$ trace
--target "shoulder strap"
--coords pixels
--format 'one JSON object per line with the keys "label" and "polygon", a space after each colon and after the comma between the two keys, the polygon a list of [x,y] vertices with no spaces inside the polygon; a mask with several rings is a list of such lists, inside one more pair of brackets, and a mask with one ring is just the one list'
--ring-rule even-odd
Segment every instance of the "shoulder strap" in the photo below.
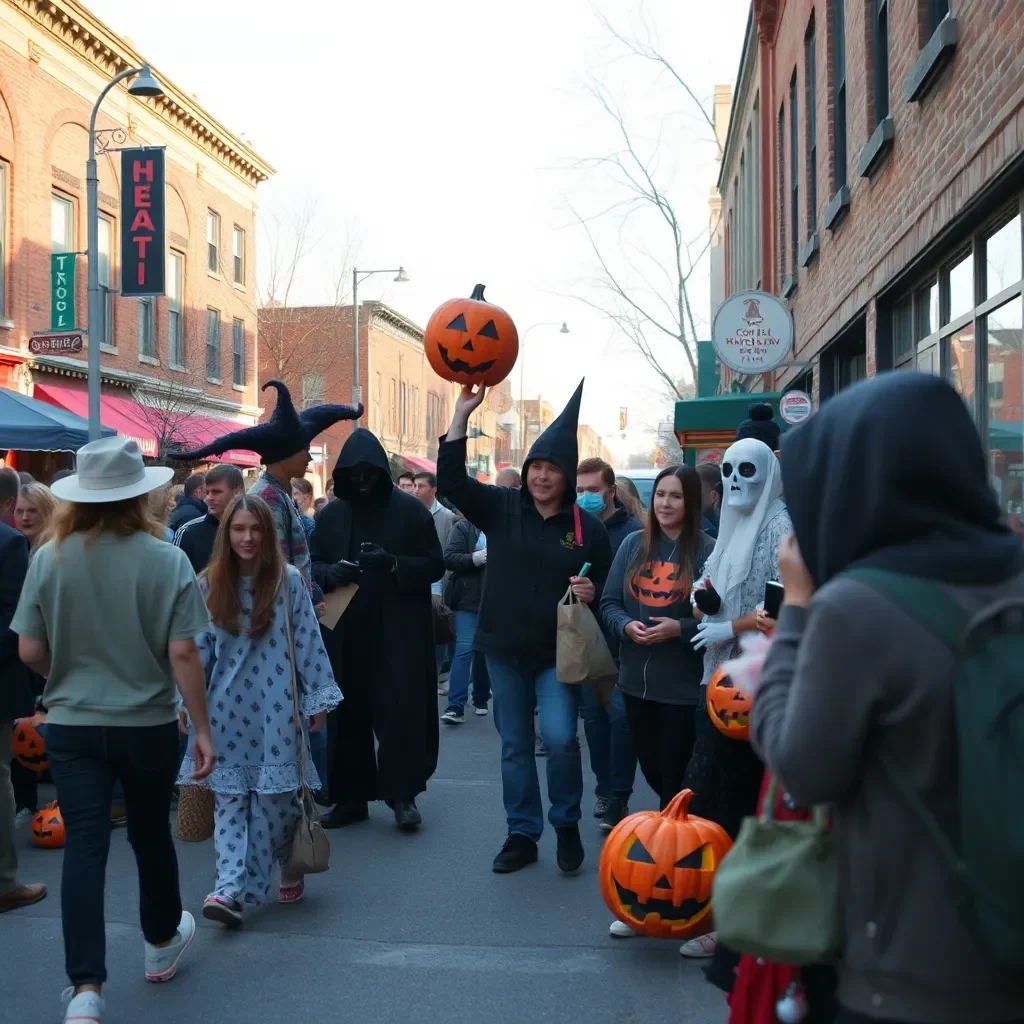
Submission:
{"label": "shoulder strap", "polygon": [[889,597],[948,647],[956,649],[963,638],[970,617],[968,613],[954,600],[945,593],[939,584],[914,577],[877,568],[854,568],[842,574],[850,578],[859,580]]}
{"label": "shoulder strap", "polygon": [[582,529],[580,511],[579,507],[574,501],[573,506],[573,511],[575,542],[577,547],[582,547]]}
{"label": "shoulder strap", "polygon": [[291,610],[291,596],[287,565],[282,568],[281,587],[283,591],[286,638],[288,649],[293,697],[293,711],[298,740],[297,747],[297,758],[299,769],[300,789],[303,819],[307,821],[308,815],[306,804],[308,793],[308,784],[305,774],[305,736],[303,731],[295,648]]}

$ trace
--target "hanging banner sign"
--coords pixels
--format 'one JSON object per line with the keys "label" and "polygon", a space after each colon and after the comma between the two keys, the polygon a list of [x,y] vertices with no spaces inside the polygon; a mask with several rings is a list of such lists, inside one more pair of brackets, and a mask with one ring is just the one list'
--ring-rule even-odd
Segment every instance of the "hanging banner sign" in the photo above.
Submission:
{"label": "hanging banner sign", "polygon": [[80,354],[83,350],[83,339],[81,333],[67,333],[65,334],[48,334],[33,336],[29,339],[28,348],[33,355],[73,355]]}
{"label": "hanging banner sign", "polygon": [[773,295],[758,291],[748,291],[732,295],[719,306],[714,316],[712,328],[712,343],[718,359],[726,366],[736,372],[748,374],[757,374],[773,370],[787,360],[792,349],[794,336],[793,320],[785,304]]}
{"label": "hanging banner sign", "polygon": [[68,331],[75,329],[75,283],[76,253],[52,253],[51,258],[51,331]]}
{"label": "hanging banner sign", "polygon": [[165,151],[161,148],[138,148],[121,150],[121,296],[150,297],[165,295]]}

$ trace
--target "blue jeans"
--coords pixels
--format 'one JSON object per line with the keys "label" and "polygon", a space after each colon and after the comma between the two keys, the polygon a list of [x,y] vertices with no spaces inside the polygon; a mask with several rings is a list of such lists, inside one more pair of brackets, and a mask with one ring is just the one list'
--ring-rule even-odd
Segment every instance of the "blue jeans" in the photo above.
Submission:
{"label": "blue jeans", "polygon": [[327,785],[327,728],[326,724],[318,731],[309,733],[310,755],[319,778],[321,789],[326,789]]}
{"label": "blue jeans", "polygon": [[494,718],[502,743],[502,771],[503,799],[510,834],[523,834],[536,842],[543,832],[543,813],[535,753],[534,708],[538,708],[540,733],[547,750],[546,767],[550,808],[548,818],[554,828],[576,825],[580,818],[583,783],[580,747],[576,734],[582,688],[558,683],[553,666],[536,672],[525,670],[488,656],[486,660],[492,689]]}
{"label": "blue jeans", "polygon": [[590,757],[591,768],[596,778],[595,796],[599,798],[616,798],[627,802],[632,793],[637,763],[637,759],[621,691],[616,686],[608,707],[602,707],[595,688],[584,685],[581,711]]}
{"label": "blue jeans", "polygon": [[490,693],[490,687],[485,656],[474,651],[474,638],[478,617],[476,612],[454,611],[455,630],[454,653],[452,657],[449,684],[448,702],[450,706],[465,708],[469,694],[470,682],[472,678],[472,700],[475,707],[486,707]]}

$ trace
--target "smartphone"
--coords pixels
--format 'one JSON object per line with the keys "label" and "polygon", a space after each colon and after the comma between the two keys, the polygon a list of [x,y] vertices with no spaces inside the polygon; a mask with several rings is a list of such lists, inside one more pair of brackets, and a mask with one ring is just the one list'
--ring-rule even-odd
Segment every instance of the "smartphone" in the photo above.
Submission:
{"label": "smartphone", "polygon": [[777,620],[784,597],[784,588],[781,583],[774,581],[769,581],[766,585],[764,597],[764,610],[766,615],[773,620]]}

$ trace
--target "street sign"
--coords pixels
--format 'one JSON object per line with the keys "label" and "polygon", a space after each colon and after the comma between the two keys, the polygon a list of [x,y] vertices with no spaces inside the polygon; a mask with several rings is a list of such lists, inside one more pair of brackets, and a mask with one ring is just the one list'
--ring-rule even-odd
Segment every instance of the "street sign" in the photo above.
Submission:
{"label": "street sign", "polygon": [[121,295],[136,297],[161,296],[165,294],[165,183],[164,152],[163,148],[137,148],[121,150]]}
{"label": "street sign", "polygon": [[794,390],[785,393],[781,398],[779,404],[780,415],[785,422],[791,425],[795,425],[803,422],[810,417],[813,410],[812,400],[805,392]]}
{"label": "street sign", "polygon": [[628,407],[620,407],[619,414],[619,430],[623,431],[627,429],[628,419]]}
{"label": "street sign", "polygon": [[29,339],[28,346],[30,352],[34,355],[67,355],[78,354],[83,351],[83,339],[81,333],[66,333],[62,334],[50,334],[33,336]]}
{"label": "street sign", "polygon": [[56,331],[66,331],[74,328],[76,320],[75,301],[75,279],[76,253],[52,253],[51,258],[51,330]]}
{"label": "street sign", "polygon": [[715,314],[712,327],[712,342],[716,355],[723,364],[738,373],[756,374],[773,370],[787,360],[793,345],[794,329],[791,315],[784,303],[773,295],[759,291],[747,291],[734,294],[721,303]]}

